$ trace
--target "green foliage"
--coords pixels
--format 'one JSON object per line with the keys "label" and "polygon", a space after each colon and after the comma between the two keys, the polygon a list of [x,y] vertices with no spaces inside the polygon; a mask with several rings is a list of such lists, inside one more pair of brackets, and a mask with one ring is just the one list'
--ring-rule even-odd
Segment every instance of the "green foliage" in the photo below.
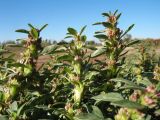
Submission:
{"label": "green foliage", "polygon": [[[101,41],[102,46],[96,48],[95,44],[87,44],[87,37],[84,33],[86,26],[83,27],[79,32],[73,28],[69,27],[67,30],[67,35],[65,38],[70,38],[71,42],[62,41],[56,44],[47,46],[43,49],[42,43],[41,33],[48,24],[44,25],[39,29],[28,23],[29,30],[21,29],[15,31],[18,32],[27,34],[27,39],[22,40],[25,48],[19,60],[17,58],[13,60],[13,55],[5,56],[6,53],[9,53],[6,47],[15,47],[15,45],[6,45],[0,46],[0,119],[5,120],[37,120],[41,119],[52,120],[152,120],[150,119],[157,120],[160,116],[160,98],[159,100],[160,92],[160,65],[158,60],[153,59],[155,55],[147,52],[144,46],[134,48],[137,52],[135,56],[129,57],[127,59],[128,48],[133,46],[139,44],[138,40],[129,41],[126,37],[129,31],[133,28],[134,24],[130,26],[124,33],[118,26],[118,21],[121,15],[117,10],[115,12],[103,13],[101,14],[108,19],[107,21],[95,23],[94,25],[102,25],[105,29],[101,31],[95,32],[95,37]],[[38,66],[39,57],[46,55],[50,57],[50,59],[42,65]]]}

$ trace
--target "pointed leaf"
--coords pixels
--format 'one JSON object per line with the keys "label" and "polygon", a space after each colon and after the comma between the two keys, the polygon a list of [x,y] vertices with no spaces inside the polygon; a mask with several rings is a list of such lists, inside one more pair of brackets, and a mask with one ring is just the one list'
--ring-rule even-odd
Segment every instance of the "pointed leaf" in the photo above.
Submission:
{"label": "pointed leaf", "polygon": [[117,9],[114,13],[115,16],[118,11]]}
{"label": "pointed leaf", "polygon": [[124,85],[124,86],[120,88],[122,89],[127,89],[140,90],[144,91],[146,89],[143,87],[141,87],[137,85]]}
{"label": "pointed leaf", "polygon": [[46,47],[45,47],[42,52],[41,54],[54,54],[54,53],[58,48],[58,46],[56,45],[51,45]]}
{"label": "pointed leaf", "polygon": [[93,54],[92,52],[91,57],[96,57],[101,55],[106,52],[106,48],[102,48],[104,47],[97,49]]}
{"label": "pointed leaf", "polygon": [[84,26],[81,30],[79,34],[80,35],[83,33],[87,26]]}
{"label": "pointed leaf", "polygon": [[37,30],[36,29],[32,29],[31,32],[32,35],[34,39],[38,39],[39,36],[37,35],[39,35]]}
{"label": "pointed leaf", "polygon": [[94,25],[99,25],[103,23],[101,22],[97,22],[97,23],[92,24]]}
{"label": "pointed leaf", "polygon": [[117,20],[121,17],[121,13],[119,14],[118,14],[116,18]]}
{"label": "pointed leaf", "polygon": [[106,31],[104,30],[100,31],[95,32],[95,34],[104,33]]}
{"label": "pointed leaf", "polygon": [[137,85],[135,84],[131,81],[121,78],[113,78],[115,79],[111,79],[111,81],[120,82],[127,83],[125,84],[132,85]]}
{"label": "pointed leaf", "polygon": [[48,24],[45,24],[45,25],[41,27],[39,31],[41,32],[42,30],[48,26]]}
{"label": "pointed leaf", "polygon": [[113,28],[113,25],[111,23],[107,22],[102,22],[103,26],[109,28]]}
{"label": "pointed leaf", "polygon": [[123,98],[121,94],[115,92],[111,92],[109,93],[102,93],[99,95],[92,97],[92,99],[95,99],[97,101],[103,101],[110,102],[123,100]]}
{"label": "pointed leaf", "polygon": [[18,109],[17,114],[19,117],[21,113],[27,103],[25,103]]}
{"label": "pointed leaf", "polygon": [[25,33],[25,34],[29,34],[29,31],[28,31],[24,29],[19,29],[17,30],[16,31],[16,32]]}
{"label": "pointed leaf", "polygon": [[77,31],[73,28],[68,28],[68,32],[73,35],[76,36],[77,35]]}
{"label": "pointed leaf", "polygon": [[102,34],[95,35],[96,38],[101,39],[107,39],[109,38],[105,35],[103,34]]}
{"label": "pointed leaf", "polygon": [[140,86],[136,84],[131,81],[121,78],[114,78],[116,79],[111,79],[111,81],[120,82],[125,83],[125,86],[121,87],[121,89],[134,89],[145,90],[145,88]]}
{"label": "pointed leaf", "polygon": [[104,119],[103,115],[100,109],[96,106],[92,106],[93,112],[92,110],[92,114],[96,115],[97,116],[102,119]]}
{"label": "pointed leaf", "polygon": [[132,41],[125,46],[128,47],[132,45],[136,44],[140,42],[140,40],[136,40]]}
{"label": "pointed leaf", "polygon": [[92,113],[82,113],[74,117],[74,120],[104,120],[103,114],[102,113],[98,107],[94,106],[92,106],[93,110]]}
{"label": "pointed leaf", "polygon": [[70,61],[74,58],[72,56],[68,55],[65,55],[58,57],[57,60],[62,61]]}
{"label": "pointed leaf", "polygon": [[132,26],[128,26],[130,27],[122,34],[121,38],[127,34],[134,26],[134,24],[130,25]]}
{"label": "pointed leaf", "polygon": [[112,106],[113,105],[126,108],[135,109],[143,109],[146,107],[136,102],[134,102],[127,100],[121,100],[119,101],[112,102]]}
{"label": "pointed leaf", "polygon": [[72,38],[73,38],[73,36],[67,36],[63,39]]}
{"label": "pointed leaf", "polygon": [[107,13],[102,13],[103,16],[109,17],[111,16]]}
{"label": "pointed leaf", "polygon": [[84,36],[81,36],[81,39],[84,43],[87,39],[87,36],[86,35],[82,35]]}
{"label": "pointed leaf", "polygon": [[29,23],[28,26],[32,29],[36,29],[33,25]]}

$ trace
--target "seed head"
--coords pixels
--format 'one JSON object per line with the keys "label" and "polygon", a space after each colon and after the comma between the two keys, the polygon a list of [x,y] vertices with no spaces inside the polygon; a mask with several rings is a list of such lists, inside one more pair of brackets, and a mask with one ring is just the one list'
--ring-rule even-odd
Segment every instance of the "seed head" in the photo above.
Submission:
{"label": "seed head", "polygon": [[116,16],[111,16],[108,18],[108,22],[114,24],[115,24],[117,20],[116,21]]}
{"label": "seed head", "polygon": [[156,91],[156,89],[154,85],[150,85],[152,86],[148,86],[146,89],[147,92],[151,93],[155,93]]}

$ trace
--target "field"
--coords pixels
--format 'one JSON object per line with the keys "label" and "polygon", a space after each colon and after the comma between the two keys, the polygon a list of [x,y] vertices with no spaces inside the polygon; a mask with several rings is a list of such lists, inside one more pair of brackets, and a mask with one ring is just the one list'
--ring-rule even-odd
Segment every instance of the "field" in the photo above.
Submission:
{"label": "field", "polygon": [[[8,53],[5,55],[3,56],[8,56],[12,54],[14,54],[15,59],[18,59],[16,58],[20,59],[20,54],[24,52],[22,51],[26,50],[22,47],[6,47],[6,50],[10,53]],[[126,56],[128,59],[133,57],[130,56],[134,56],[137,55],[138,51],[137,46],[136,47],[135,46],[129,47],[124,50],[129,52],[126,54]],[[38,59],[37,64],[37,68],[38,68],[43,64],[50,60],[52,60],[51,56],[47,55],[41,55],[43,56],[39,56]],[[153,54],[153,51],[155,55],[156,53],[156,58],[154,59],[158,59],[160,56],[160,46],[153,47],[152,49],[151,45],[148,50],[147,48],[147,52],[150,54]],[[105,55],[104,57],[103,55],[101,56],[100,56],[97,58],[96,59],[100,60],[104,60]],[[99,48],[101,46],[93,45],[95,48]],[[90,50],[89,49],[88,54],[90,54],[94,51]],[[147,46],[142,42],[144,40],[142,40],[141,43],[143,43],[143,46]],[[93,62],[95,62],[94,58],[92,61]],[[137,45],[140,47],[141,45],[142,44]],[[146,42],[145,40],[144,42]]]}

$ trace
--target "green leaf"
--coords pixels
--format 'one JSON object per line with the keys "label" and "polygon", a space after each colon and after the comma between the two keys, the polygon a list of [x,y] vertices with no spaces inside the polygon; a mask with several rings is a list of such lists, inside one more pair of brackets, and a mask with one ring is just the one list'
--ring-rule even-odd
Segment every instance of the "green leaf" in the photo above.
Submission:
{"label": "green leaf", "polygon": [[97,22],[97,23],[92,24],[94,25],[99,25],[103,23],[101,22]]}
{"label": "green leaf", "polygon": [[0,120],[9,120],[8,116],[6,115],[0,115]]}
{"label": "green leaf", "polygon": [[128,47],[132,45],[136,44],[140,42],[139,40],[136,40],[132,41],[125,46]]}
{"label": "green leaf", "polygon": [[69,74],[72,74],[72,72],[70,68],[66,67],[64,67],[64,71]]}
{"label": "green leaf", "polygon": [[114,13],[114,15],[116,15],[118,11],[117,9]]}
{"label": "green leaf", "polygon": [[83,33],[87,26],[84,26],[81,30],[79,34],[79,35],[83,35],[81,34]]}
{"label": "green leaf", "polygon": [[[142,85],[148,86],[152,85],[152,81],[151,83],[150,80],[146,79],[141,80],[143,81],[139,81],[139,84],[144,84]],[[157,83],[157,85],[158,85],[158,84]]]}
{"label": "green leaf", "polygon": [[92,52],[91,57],[96,57],[101,55],[106,52],[106,48],[102,48],[104,47],[97,49],[93,54]]}
{"label": "green leaf", "polygon": [[86,79],[90,80],[95,76],[99,74],[99,72],[93,71],[92,72],[90,71],[86,73],[85,78]]}
{"label": "green leaf", "polygon": [[31,29],[31,33],[33,38],[36,39],[38,39],[39,35],[38,31],[35,29]]}
{"label": "green leaf", "polygon": [[81,36],[81,39],[84,43],[87,39],[87,36],[86,35],[82,35],[84,36]]}
{"label": "green leaf", "polygon": [[100,31],[95,32],[95,34],[105,33],[104,32],[106,31],[104,30]]}
{"label": "green leaf", "polygon": [[103,115],[100,109],[96,106],[92,106],[93,112],[92,110],[92,114],[96,115],[97,116],[101,119],[104,119]]}
{"label": "green leaf", "polygon": [[111,16],[107,13],[102,13],[103,16],[109,17]]}
{"label": "green leaf", "polygon": [[20,116],[21,113],[27,103],[25,103],[22,105],[21,106],[17,111],[17,116]]}
{"label": "green leaf", "polygon": [[39,31],[41,32],[42,30],[48,26],[48,24],[45,24],[45,25],[41,27]]}
{"label": "green leaf", "polygon": [[145,120],[151,120],[152,118],[152,116],[151,115],[147,115]]}
{"label": "green leaf", "polygon": [[113,28],[113,25],[111,23],[107,22],[102,22],[103,26],[109,28]]}
{"label": "green leaf", "polygon": [[29,23],[28,26],[32,29],[36,29],[33,25]]}
{"label": "green leaf", "polygon": [[92,97],[92,99],[94,99],[99,102],[100,101],[112,102],[116,101],[123,100],[123,98],[121,94],[115,92],[112,92],[108,93],[101,93],[100,95]]}
{"label": "green leaf", "polygon": [[41,53],[42,54],[54,54],[58,48],[58,46],[56,45],[52,45],[45,47]]}
{"label": "green leaf", "polygon": [[111,81],[118,82],[126,83],[124,84],[126,85],[120,88],[122,89],[135,89],[144,90],[146,89],[142,87],[138,85],[137,85],[131,81],[121,78],[116,78],[115,79],[111,79]]}
{"label": "green leaf", "polygon": [[73,35],[76,36],[77,35],[77,31],[73,28],[68,28],[68,32]]}
{"label": "green leaf", "polygon": [[126,108],[135,109],[143,109],[146,107],[136,102],[134,102],[127,100],[121,100],[119,101],[115,101],[111,103],[113,105]]}
{"label": "green leaf", "polygon": [[74,36],[67,36],[63,39],[71,38]]}
{"label": "green leaf", "polygon": [[83,113],[85,114],[81,114],[74,117],[74,120],[104,120],[102,119],[101,119],[97,116],[93,114],[89,113],[87,114]]}
{"label": "green leaf", "polygon": [[159,91],[160,91],[160,83],[159,81],[156,85],[156,90]]}
{"label": "green leaf", "polygon": [[74,58],[72,56],[68,55],[64,55],[59,57],[56,59],[59,61],[70,61]]}
{"label": "green leaf", "polygon": [[107,39],[109,38],[105,35],[103,34],[100,34],[93,36],[99,39]]}
{"label": "green leaf", "polygon": [[14,32],[26,33],[24,34],[29,34],[29,31],[28,31],[24,29],[19,29]]}
{"label": "green leaf", "polygon": [[131,81],[121,78],[115,78],[110,80],[116,82],[121,82],[125,83],[129,85],[137,85],[135,84]]}
{"label": "green leaf", "polygon": [[117,15],[116,19],[118,20],[120,18],[121,14],[121,13]]}
{"label": "green leaf", "polygon": [[25,67],[25,65],[17,62],[18,63],[13,63],[7,65],[18,68],[19,67]]}
{"label": "green leaf", "polygon": [[1,90],[0,93],[0,102],[3,101],[4,94]]}
{"label": "green leaf", "polygon": [[18,109],[18,105],[16,101],[15,101],[9,106],[11,111],[17,111]]}
{"label": "green leaf", "polygon": [[125,86],[121,87],[121,89],[130,89],[139,90],[143,90],[144,91],[146,89],[137,85],[123,85]]}
{"label": "green leaf", "polygon": [[130,25],[132,26],[128,26],[130,27],[122,34],[121,38],[127,34],[134,26],[134,24]]}
{"label": "green leaf", "polygon": [[92,113],[81,113],[81,114],[74,117],[74,120],[104,120],[103,114],[102,113],[98,107],[94,106],[92,106],[93,110]]}
{"label": "green leaf", "polygon": [[160,109],[159,109],[154,112],[157,116],[160,116]]}

